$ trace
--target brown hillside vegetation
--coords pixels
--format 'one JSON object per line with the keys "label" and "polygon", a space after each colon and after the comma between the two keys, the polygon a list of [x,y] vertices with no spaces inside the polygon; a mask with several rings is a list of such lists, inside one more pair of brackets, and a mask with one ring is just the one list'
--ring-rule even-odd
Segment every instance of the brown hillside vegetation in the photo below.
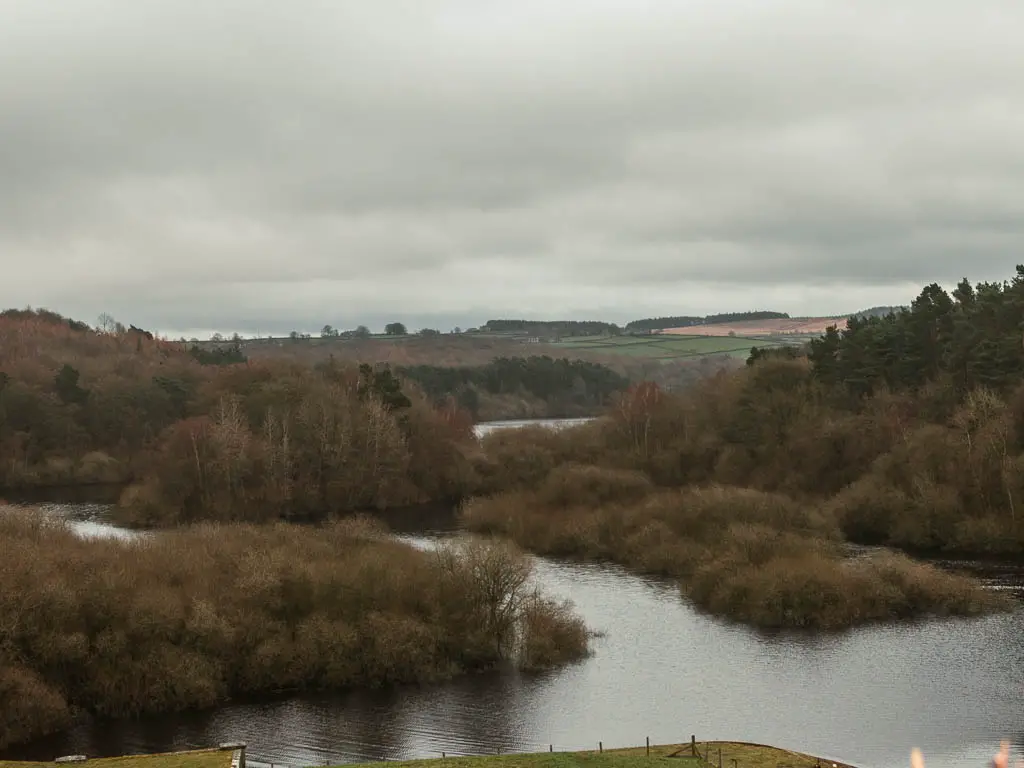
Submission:
{"label": "brown hillside vegetation", "polygon": [[[996,447],[1022,444],[1009,406],[1001,400],[971,398],[942,425],[928,422],[944,392],[897,395],[882,392],[852,406],[831,398],[812,378],[808,361],[768,360],[736,374],[724,374],[687,392],[669,395],[650,385],[633,388],[609,417],[579,428],[542,436],[525,432],[497,434],[484,440],[488,464],[478,468],[491,495],[465,504],[463,518],[471,529],[505,535],[538,552],[591,559],[610,559],[641,571],[676,576],[686,597],[708,611],[759,626],[840,628],[864,622],[933,614],[971,615],[1011,605],[1005,597],[981,590],[977,583],[894,555],[850,561],[842,556],[842,536],[916,549],[968,552],[1024,552],[1024,521],[1007,509],[1006,487],[1014,498],[1024,498],[1024,463],[1008,464]],[[964,440],[964,424],[972,425],[973,449]]]}
{"label": "brown hillside vegetation", "polygon": [[731,334],[742,336],[792,335],[803,334],[819,336],[830,326],[842,326],[847,318],[823,317],[814,318],[796,318],[770,319],[719,323],[664,329],[662,333],[678,335],[703,336],[727,336]]}
{"label": "brown hillside vegetation", "polygon": [[8,312],[0,315],[0,487],[81,482],[120,482],[132,475],[136,453],[162,429],[185,414],[184,401],[208,375],[178,345],[150,338],[142,332],[97,333],[54,314],[43,312]]}
{"label": "brown hillside vegetation", "polygon": [[201,526],[128,543],[114,540],[82,540],[46,516],[0,513],[0,702],[0,746],[36,737],[66,725],[75,706],[100,715],[121,716],[210,706],[229,696],[311,688],[341,688],[438,680],[512,660],[526,668],[542,668],[577,658],[587,653],[588,631],[567,605],[547,600],[532,587],[530,560],[506,545],[469,542],[428,554],[385,537],[377,525],[358,518],[319,528],[295,526]]}
{"label": "brown hillside vegetation", "polygon": [[0,314],[0,488],[139,480],[126,498],[127,517],[149,524],[209,518],[254,520],[294,516],[322,517],[335,512],[461,497],[470,470],[465,453],[475,449],[469,421],[458,409],[429,402],[412,386],[402,386],[385,373],[362,372],[354,366],[330,362],[317,368],[278,360],[203,366],[180,346],[134,331],[99,333],[50,313],[21,312]]}

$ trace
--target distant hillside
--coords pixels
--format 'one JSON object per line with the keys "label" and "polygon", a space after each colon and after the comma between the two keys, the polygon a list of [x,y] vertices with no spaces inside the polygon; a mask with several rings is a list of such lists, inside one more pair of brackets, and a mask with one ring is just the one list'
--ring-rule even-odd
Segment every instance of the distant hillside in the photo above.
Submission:
{"label": "distant hillside", "polygon": [[[529,342],[511,333],[465,333],[430,336],[414,335],[357,339],[331,338],[242,340],[241,351],[251,361],[276,360],[312,365],[332,360],[356,363],[386,363],[397,369],[424,366],[457,368],[488,365],[497,358],[522,358],[546,356],[554,360],[565,358],[603,364],[632,381],[653,381],[668,389],[681,388],[715,371],[743,363],[723,350],[717,355],[692,356],[687,359],[666,359],[661,345],[626,344],[640,340],[625,336],[607,337],[608,346],[596,343],[601,339],[578,337],[560,342]],[[230,346],[226,342],[200,342],[196,345],[205,350]]]}
{"label": "distant hillside", "polygon": [[729,336],[759,338],[770,337],[782,340],[782,337],[792,337],[795,342],[808,335],[821,335],[830,325],[845,326],[845,317],[811,317],[809,318],[782,318],[711,323],[694,326],[662,329],[661,333],[671,335],[702,336]]}

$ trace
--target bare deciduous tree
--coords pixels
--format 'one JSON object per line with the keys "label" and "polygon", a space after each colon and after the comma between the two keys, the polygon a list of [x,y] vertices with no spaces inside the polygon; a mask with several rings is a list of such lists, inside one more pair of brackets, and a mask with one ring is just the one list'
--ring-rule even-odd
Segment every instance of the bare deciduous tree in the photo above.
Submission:
{"label": "bare deciduous tree", "polygon": [[454,582],[469,605],[499,657],[508,658],[515,654],[518,631],[526,610],[536,598],[537,590],[532,583],[533,566],[531,560],[511,543],[503,541],[486,541],[478,539],[464,539],[453,542],[447,542],[436,551],[441,569]]}
{"label": "bare deciduous tree", "polygon": [[117,327],[118,323],[114,317],[110,314],[105,312],[100,314],[97,320],[97,330],[103,333],[110,334],[114,333]]}

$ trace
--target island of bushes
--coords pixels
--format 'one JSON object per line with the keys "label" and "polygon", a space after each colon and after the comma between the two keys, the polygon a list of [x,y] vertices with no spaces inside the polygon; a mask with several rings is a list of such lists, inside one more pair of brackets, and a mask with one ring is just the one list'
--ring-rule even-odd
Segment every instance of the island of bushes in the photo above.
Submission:
{"label": "island of bushes", "polygon": [[529,671],[564,663],[587,654],[588,632],[570,606],[545,598],[532,586],[531,561],[509,544],[468,541],[425,553],[389,538],[377,524],[358,517],[314,527],[277,523],[260,526],[202,524],[132,541],[82,539],[43,514],[0,514],[0,702],[0,747],[39,736],[66,726],[79,709],[101,716],[129,716],[207,707],[240,695],[430,682],[511,663]]}

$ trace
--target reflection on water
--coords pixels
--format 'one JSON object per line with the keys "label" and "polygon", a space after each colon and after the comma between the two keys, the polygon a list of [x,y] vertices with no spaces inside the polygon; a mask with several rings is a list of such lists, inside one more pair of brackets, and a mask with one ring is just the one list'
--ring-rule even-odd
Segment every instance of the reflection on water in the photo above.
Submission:
{"label": "reflection on water", "polygon": [[561,429],[578,425],[591,421],[592,417],[584,417],[580,418],[554,419],[534,419],[482,422],[474,425],[474,432],[478,438],[495,431],[530,426],[543,426],[554,429]]}
{"label": "reflection on water", "polygon": [[[206,746],[229,740],[247,741],[253,762],[295,766],[338,762],[532,750],[586,748],[643,744],[645,736],[656,742],[727,738],[776,744],[870,767],[906,766],[910,746],[923,747],[929,768],[943,768],[987,761],[1003,735],[1022,743],[1020,725],[1024,711],[1024,613],[971,620],[943,620],[859,629],[842,635],[768,635],[699,615],[684,603],[672,583],[633,576],[614,566],[567,564],[537,559],[537,574],[546,592],[573,600],[592,628],[605,633],[594,642],[594,656],[583,662],[545,675],[525,675],[509,670],[439,685],[234,704],[206,712],[127,721],[84,723],[55,739],[9,751],[10,758],[49,759],[62,754],[112,755]],[[449,534],[406,535],[402,538],[422,548]],[[407,510],[404,524],[397,527],[415,531],[415,515]],[[439,513],[431,529],[449,528]]]}
{"label": "reflection on water", "polygon": [[96,502],[73,503],[33,502],[19,501],[0,507],[0,514],[5,510],[5,506],[10,510],[16,510],[25,507],[31,507],[65,520],[72,531],[85,538],[115,538],[127,540],[152,535],[148,532],[131,530],[112,525],[109,521],[111,504]]}

